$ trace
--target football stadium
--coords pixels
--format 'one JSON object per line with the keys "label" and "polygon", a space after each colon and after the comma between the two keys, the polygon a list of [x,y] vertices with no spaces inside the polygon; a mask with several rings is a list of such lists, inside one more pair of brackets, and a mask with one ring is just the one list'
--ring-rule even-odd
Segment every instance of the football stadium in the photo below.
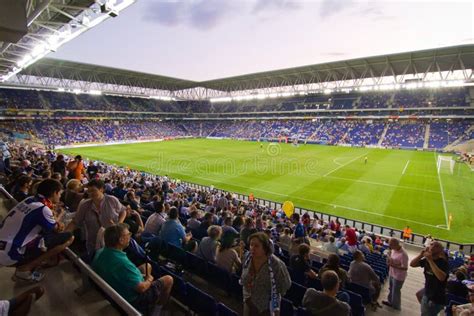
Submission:
{"label": "football stadium", "polygon": [[[211,0],[164,2],[124,0],[27,0],[0,3],[0,150],[0,315],[190,315],[471,315],[474,295],[474,43],[438,46],[409,46],[400,52],[366,48],[364,54],[334,53],[278,64],[261,50],[244,65],[231,44],[222,68],[209,49],[201,62],[210,72],[199,80],[181,79],[178,70],[196,72],[201,61],[181,66],[171,58],[199,56],[198,47],[176,51],[167,56],[168,48],[155,52],[151,38],[144,47],[137,44],[143,34],[134,33],[135,42],[107,48],[108,43],[143,25],[135,18],[139,12],[147,24],[152,14],[163,20],[153,27],[170,34],[174,43],[178,34],[211,34],[240,20],[227,16],[236,3],[218,4]],[[255,0],[242,5],[261,25],[280,10],[281,20],[304,13],[304,7],[318,8],[322,25],[334,23],[329,19],[360,9],[373,19],[396,19],[380,13],[384,5],[352,3],[345,10],[326,0],[315,3]],[[114,63],[110,51],[147,50]],[[176,68],[176,76],[164,75],[166,67]],[[148,52],[166,61],[147,60]],[[103,48],[110,61],[97,57]],[[269,66],[255,65],[266,58]]]}

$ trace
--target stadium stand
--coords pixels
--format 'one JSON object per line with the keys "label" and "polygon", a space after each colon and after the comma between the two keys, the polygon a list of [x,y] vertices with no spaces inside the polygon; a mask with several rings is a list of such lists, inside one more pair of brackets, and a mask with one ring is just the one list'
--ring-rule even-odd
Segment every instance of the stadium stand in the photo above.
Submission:
{"label": "stadium stand", "polygon": [[[172,179],[145,174],[137,171],[113,167],[104,163],[96,162],[99,172],[99,178],[106,179],[109,185],[105,191],[114,194],[119,183],[125,183],[124,191],[133,191],[140,197],[138,213],[145,223],[154,209],[153,197],[158,195],[158,201],[166,205],[173,205],[179,208],[179,221],[186,225],[192,211],[197,211],[199,220],[203,220],[208,209],[217,215],[213,222],[217,224],[222,223],[226,217],[245,217],[251,209],[257,216],[251,223],[260,222],[256,230],[275,232],[270,234],[275,245],[275,254],[284,262],[288,263],[289,256],[295,253],[296,240],[287,248],[281,242],[276,223],[295,230],[295,222],[285,217],[283,210],[272,211],[269,207],[236,199],[232,194],[226,194],[210,189],[206,191],[193,188],[183,183],[179,184]],[[224,299],[226,304],[232,304],[231,308],[227,307],[208,292],[210,283],[216,288],[209,290],[214,293],[218,289],[227,293],[242,294],[242,286],[238,283],[239,275],[221,270],[219,266],[200,257],[185,245],[181,248],[165,243],[158,234],[150,244],[145,244],[138,234],[132,237],[149,251],[149,261],[154,267],[158,267],[156,276],[171,275],[175,281],[172,294],[175,305],[171,308],[179,308],[209,315],[234,315],[242,310],[238,300]],[[324,221],[316,217],[312,219],[303,214],[303,222],[312,246],[327,243],[330,236],[335,237],[337,246],[340,250],[340,266],[347,271],[353,259],[352,253],[345,248],[345,227],[337,223]],[[389,271],[386,259],[388,243],[386,237],[376,235],[370,232],[356,229],[358,244],[365,253],[365,261],[374,270],[383,285],[386,281]],[[31,149],[11,144],[10,149],[13,155],[12,174],[5,186],[11,190],[15,187],[16,177],[22,171],[19,159],[27,158],[35,168],[29,171],[32,177],[41,182],[41,176],[48,165],[38,164],[39,160],[54,161],[56,155],[38,148]],[[84,246],[79,237],[71,248],[79,254],[67,250],[66,254],[79,268],[85,280],[90,278],[105,294],[105,298],[113,303],[119,310],[133,314],[137,312],[99,277],[77,255],[83,255]],[[293,283],[281,304],[281,309],[290,312],[283,315],[292,315],[296,311],[300,314],[305,312],[302,308],[302,299],[308,286],[318,289],[322,289],[318,280],[309,280],[290,273]],[[347,283],[344,291],[350,298],[350,306],[354,315],[363,315],[370,312],[366,306],[371,301],[369,288],[353,283]],[[472,261],[466,262],[463,253],[448,253],[449,272],[464,271],[469,274],[466,278],[472,278]],[[321,270],[326,254],[322,251],[316,251],[317,255],[311,265],[317,271]],[[447,304],[451,302],[463,302],[462,298],[446,295]],[[63,217],[66,222],[76,215],[67,212]],[[367,244],[368,239],[373,247],[363,248],[361,244]],[[200,244],[200,239],[194,238],[193,242]],[[29,194],[35,194],[33,185]],[[119,200],[124,203],[129,202],[126,198]],[[198,280],[205,280],[205,286]],[[241,259],[246,257],[240,252]],[[133,258],[133,252],[127,254]]]}

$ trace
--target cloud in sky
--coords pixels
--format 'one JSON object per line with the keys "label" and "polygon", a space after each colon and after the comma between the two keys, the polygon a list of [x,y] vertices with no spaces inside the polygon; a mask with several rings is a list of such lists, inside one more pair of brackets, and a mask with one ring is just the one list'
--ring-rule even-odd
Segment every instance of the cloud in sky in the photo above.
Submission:
{"label": "cloud in sky", "polygon": [[354,4],[352,0],[322,0],[321,3],[319,10],[319,14],[322,19],[327,18],[331,16],[333,16],[340,13]]}
{"label": "cloud in sky", "polygon": [[144,17],[146,21],[157,23],[167,26],[189,25],[200,30],[208,30],[218,25],[232,11],[233,7],[232,3],[228,1],[210,0],[199,0],[195,1],[150,1],[146,7]]}
{"label": "cloud in sky", "polygon": [[257,0],[254,5],[252,11],[254,13],[259,13],[265,11],[284,11],[293,10],[301,8],[301,3],[298,2],[293,0],[294,1],[288,0]]}
{"label": "cloud in sky", "polygon": [[171,27],[182,25],[190,26],[200,30],[209,30],[214,28],[234,17],[248,14],[253,15],[271,14],[286,13],[301,8],[302,2],[291,0],[256,0],[247,2],[243,1],[219,0],[196,0],[192,1],[150,1],[147,5],[143,16],[146,21],[160,24]]}

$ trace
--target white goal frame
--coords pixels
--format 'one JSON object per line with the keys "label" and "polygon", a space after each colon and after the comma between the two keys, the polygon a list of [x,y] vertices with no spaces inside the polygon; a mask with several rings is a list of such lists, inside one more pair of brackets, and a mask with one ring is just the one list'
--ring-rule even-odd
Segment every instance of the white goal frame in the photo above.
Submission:
{"label": "white goal frame", "polygon": [[[443,156],[439,155],[437,161],[437,169],[438,175],[441,171],[442,170],[449,170],[450,175],[451,174],[455,173],[454,172],[455,161],[452,156]],[[445,168],[447,162],[449,165],[448,169]]]}

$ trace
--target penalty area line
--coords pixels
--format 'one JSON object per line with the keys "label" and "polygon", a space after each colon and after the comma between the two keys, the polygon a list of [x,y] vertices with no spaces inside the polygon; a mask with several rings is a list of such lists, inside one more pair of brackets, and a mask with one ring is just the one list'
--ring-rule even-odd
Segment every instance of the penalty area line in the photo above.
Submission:
{"label": "penalty area line", "polygon": [[402,175],[404,175],[407,168],[409,164],[410,160],[408,160],[402,172]]}

